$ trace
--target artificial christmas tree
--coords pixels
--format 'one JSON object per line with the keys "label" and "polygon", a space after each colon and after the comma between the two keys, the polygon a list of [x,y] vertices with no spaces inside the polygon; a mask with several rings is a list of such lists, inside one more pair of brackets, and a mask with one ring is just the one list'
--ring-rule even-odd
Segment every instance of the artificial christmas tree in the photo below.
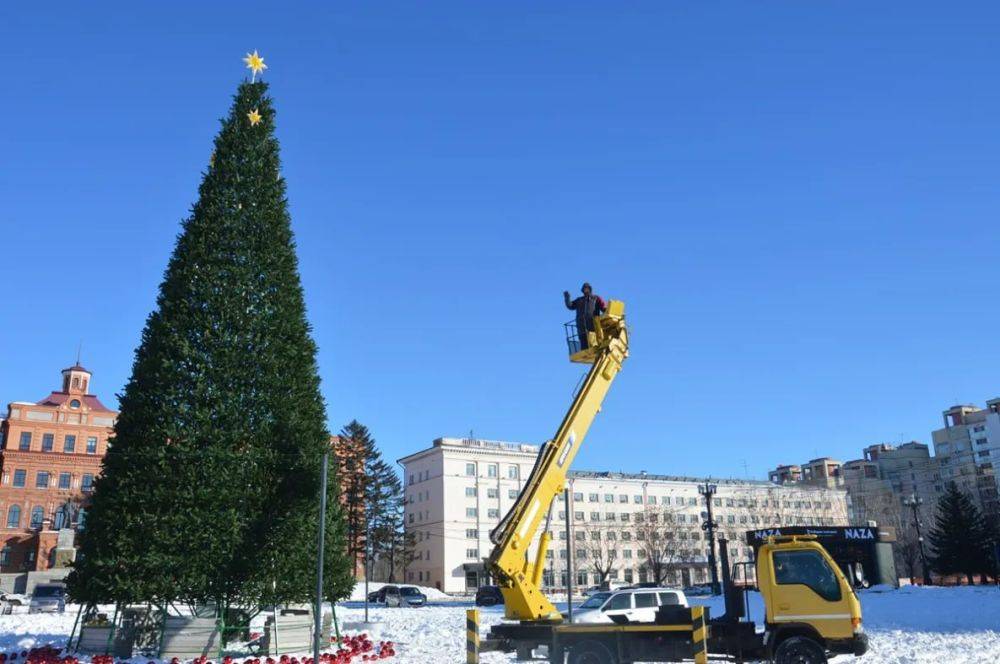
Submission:
{"label": "artificial christmas tree", "polygon": [[[121,412],[81,539],[81,558],[69,581],[71,595],[78,601],[215,601],[221,606],[306,601],[313,592],[320,464],[329,442],[315,359],[316,350],[307,321],[274,130],[275,113],[264,82],[254,80],[265,65],[256,52],[246,58],[255,78],[241,84],[218,136],[191,215],[184,223],[136,354],[132,375],[121,397]],[[343,596],[351,586],[336,480],[329,491],[325,586],[330,598]]]}

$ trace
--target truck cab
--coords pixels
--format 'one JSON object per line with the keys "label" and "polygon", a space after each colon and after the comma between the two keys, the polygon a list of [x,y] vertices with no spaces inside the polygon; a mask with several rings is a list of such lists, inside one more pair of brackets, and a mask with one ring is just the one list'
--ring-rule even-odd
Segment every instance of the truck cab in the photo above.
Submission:
{"label": "truck cab", "polygon": [[825,662],[827,653],[849,653],[861,656],[867,649],[867,638],[863,631],[860,603],[851,585],[829,554],[814,538],[807,536],[771,537],[759,550],[756,563],[757,583],[765,605],[765,646],[775,661]]}

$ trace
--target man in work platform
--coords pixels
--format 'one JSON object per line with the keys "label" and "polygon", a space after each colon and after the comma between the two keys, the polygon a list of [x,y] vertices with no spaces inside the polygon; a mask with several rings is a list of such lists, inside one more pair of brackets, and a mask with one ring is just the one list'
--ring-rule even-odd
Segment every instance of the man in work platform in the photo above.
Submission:
{"label": "man in work platform", "polygon": [[569,291],[564,291],[564,300],[567,308],[576,312],[576,322],[580,343],[580,350],[588,348],[588,340],[587,331],[594,331],[594,317],[603,314],[606,308],[603,299],[593,293],[590,283],[584,283],[581,289],[582,295],[571,301]]}

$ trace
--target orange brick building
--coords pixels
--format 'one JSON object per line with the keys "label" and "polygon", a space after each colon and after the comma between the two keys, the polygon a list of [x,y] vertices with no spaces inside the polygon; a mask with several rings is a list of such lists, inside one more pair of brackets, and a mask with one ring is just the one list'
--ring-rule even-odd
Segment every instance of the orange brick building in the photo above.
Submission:
{"label": "orange brick building", "polygon": [[364,578],[365,518],[365,506],[362,498],[365,488],[364,463],[363,451],[352,440],[335,434],[331,439],[331,446],[338,468],[338,477],[340,492],[340,503],[344,513],[347,542],[347,556],[353,560],[354,577],[359,580]]}
{"label": "orange brick building", "polygon": [[[13,402],[8,405],[6,418],[0,427],[0,572],[25,572],[65,566],[73,557],[73,551],[65,546],[69,532],[83,528],[86,508],[94,478],[98,475],[111,431],[118,413],[108,408],[91,391],[91,373],[78,364],[62,371],[62,388],[37,402]],[[56,550],[61,530],[63,546]]]}

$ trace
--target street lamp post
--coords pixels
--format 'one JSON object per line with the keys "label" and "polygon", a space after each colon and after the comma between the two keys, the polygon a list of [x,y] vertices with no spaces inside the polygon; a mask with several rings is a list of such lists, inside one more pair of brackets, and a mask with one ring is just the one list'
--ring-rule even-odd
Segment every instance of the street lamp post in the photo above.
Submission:
{"label": "street lamp post", "polygon": [[699,486],[699,493],[704,496],[707,508],[707,518],[702,525],[702,529],[707,532],[709,543],[709,551],[708,560],[710,569],[712,588],[713,595],[720,595],[720,590],[717,567],[716,566],[716,553],[715,530],[719,524],[714,521],[713,514],[713,498],[717,490],[717,485],[711,483],[707,480],[704,485]]}
{"label": "street lamp post", "polygon": [[933,585],[929,567],[926,558],[920,520],[918,510],[924,501],[914,493],[908,498],[904,499],[904,504],[912,509],[913,515],[913,525],[915,526],[918,539],[918,544],[923,572],[924,585]]}

